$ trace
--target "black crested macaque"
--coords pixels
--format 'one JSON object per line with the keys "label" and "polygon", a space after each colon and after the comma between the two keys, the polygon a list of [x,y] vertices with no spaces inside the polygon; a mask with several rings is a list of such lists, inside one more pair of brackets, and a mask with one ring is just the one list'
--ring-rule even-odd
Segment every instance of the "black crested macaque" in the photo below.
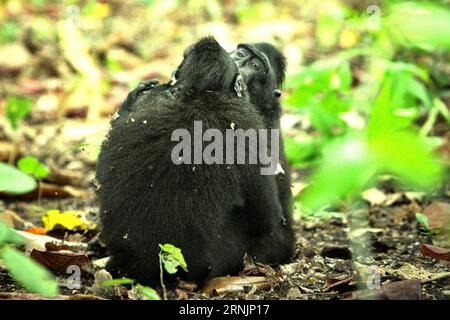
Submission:
{"label": "black crested macaque", "polygon": [[[280,103],[282,82],[284,82],[286,69],[286,59],[280,51],[272,45],[268,43],[242,43],[237,46],[236,50],[230,53],[231,58],[236,62],[246,85],[251,103],[255,105],[264,118],[268,129],[280,129],[281,106]],[[283,139],[280,131],[280,164],[282,169],[276,176],[280,202],[282,206],[284,215],[288,223],[292,224],[292,197],[290,171],[290,167],[285,155]]]}
{"label": "black crested macaque", "polygon": [[[172,141],[173,132],[178,129],[186,129],[194,139],[194,121],[201,121],[203,130],[218,129],[225,138],[225,129],[260,129],[266,127],[264,118],[248,100],[248,94],[237,66],[224,49],[212,38],[203,38],[194,45],[185,56],[178,70],[176,83],[160,85],[149,82],[140,86],[136,95],[132,96],[111,123],[111,129],[102,146],[98,160],[96,177],[100,185],[97,193],[101,204],[102,237],[112,258],[107,267],[115,276],[125,275],[145,284],[155,285],[159,283],[159,244],[170,243],[181,248],[188,264],[188,274],[179,274],[186,280],[201,283],[211,277],[237,273],[241,270],[245,253],[252,255],[257,261],[269,263],[285,263],[293,257],[292,228],[286,222],[278,197],[277,186],[273,175],[261,175],[262,164],[196,164],[177,163],[173,161],[172,152],[179,141]],[[245,147],[246,154],[252,150],[246,142]],[[234,149],[238,148],[233,139]]]}

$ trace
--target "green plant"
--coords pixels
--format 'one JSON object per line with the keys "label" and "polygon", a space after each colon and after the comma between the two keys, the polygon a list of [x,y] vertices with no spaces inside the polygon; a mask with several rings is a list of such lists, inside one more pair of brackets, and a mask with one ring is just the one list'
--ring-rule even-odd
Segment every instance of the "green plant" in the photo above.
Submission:
{"label": "green plant", "polygon": [[25,98],[11,97],[7,99],[5,107],[6,116],[14,130],[18,128],[19,121],[24,118],[30,113],[31,107],[31,100]]}
{"label": "green plant", "polygon": [[123,278],[108,280],[102,283],[101,285],[103,286],[124,285],[131,285],[135,287],[139,292],[141,294],[147,299],[150,300],[161,300],[161,299],[158,294],[153,288],[141,285],[142,284],[135,284],[135,280],[128,278],[123,277]]}
{"label": "green plant", "polygon": [[[406,3],[387,2],[391,13],[383,20],[382,29],[363,32],[364,21],[357,21],[348,27],[356,27],[364,39],[361,47],[347,50],[328,60],[320,61],[302,69],[299,73],[288,78],[287,87],[293,91],[284,102],[295,112],[307,115],[316,134],[308,139],[286,139],[287,157],[295,167],[320,163],[311,186],[302,193],[301,202],[306,207],[317,209],[343,198],[353,199],[363,188],[371,184],[378,173],[391,173],[401,178],[404,182],[423,188],[436,185],[444,175],[442,163],[431,152],[439,141],[437,137],[428,137],[439,114],[450,123],[449,112],[439,97],[441,88],[430,79],[430,71],[412,59],[405,59],[395,53],[410,51],[413,58],[415,50],[444,51],[449,49],[447,41],[438,41],[432,31],[450,23],[450,12],[439,5],[429,5],[422,2]],[[350,110],[363,119],[361,126],[350,125],[346,118]],[[354,74],[354,65],[370,76],[363,78],[355,87]],[[426,122],[418,129],[416,120],[424,113],[428,115]],[[409,13],[415,17],[414,21],[405,12]]]}
{"label": "green plant", "polygon": [[17,39],[17,37],[19,33],[19,28],[17,23],[13,21],[5,21],[0,28],[0,44],[3,43],[11,42]]}
{"label": "green plant", "polygon": [[17,164],[19,169],[24,172],[28,174],[33,175],[36,179],[41,180],[48,176],[49,172],[48,168],[36,158],[31,156],[25,156],[27,157],[22,157],[18,162]]}
{"label": "green plant", "polygon": [[24,194],[30,192],[36,188],[36,182],[33,178],[26,174],[20,171],[14,167],[0,162],[0,192],[5,192],[13,194]]}
{"label": "green plant", "polygon": [[11,246],[23,244],[24,240],[17,232],[7,227],[0,219],[0,258],[6,266],[8,270],[15,280],[23,286],[28,291],[48,296],[54,296],[58,294],[58,285],[52,274],[40,265],[18,251]]}
{"label": "green plant", "polygon": [[163,292],[163,296],[164,300],[167,300],[167,292],[164,284],[163,277],[163,269],[170,274],[175,274],[180,266],[186,273],[188,271],[186,262],[180,248],[178,248],[171,244],[158,244],[161,250],[159,254],[160,268],[160,277],[161,285]]}
{"label": "green plant", "polygon": [[40,205],[42,194],[42,180],[49,175],[49,169],[36,158],[29,156],[20,158],[17,164],[19,169],[24,172],[33,176],[37,179],[39,184],[38,201],[38,206]]}

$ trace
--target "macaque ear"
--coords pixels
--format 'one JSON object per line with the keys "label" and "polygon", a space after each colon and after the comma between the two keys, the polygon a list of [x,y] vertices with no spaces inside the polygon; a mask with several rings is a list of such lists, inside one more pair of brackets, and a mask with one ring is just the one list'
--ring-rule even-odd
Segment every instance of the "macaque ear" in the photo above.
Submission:
{"label": "macaque ear", "polygon": [[282,94],[281,90],[277,89],[275,89],[274,92],[274,96],[278,99],[280,98]]}
{"label": "macaque ear", "polygon": [[171,75],[170,84],[173,85],[177,82],[180,74],[179,68],[178,68],[174,70]]}

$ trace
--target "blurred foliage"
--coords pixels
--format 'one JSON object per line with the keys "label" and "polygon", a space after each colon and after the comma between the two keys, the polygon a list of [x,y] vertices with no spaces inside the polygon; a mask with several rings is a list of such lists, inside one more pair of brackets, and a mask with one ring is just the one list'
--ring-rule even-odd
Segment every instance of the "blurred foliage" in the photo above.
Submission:
{"label": "blurred foliage", "polygon": [[6,116],[8,119],[13,129],[18,129],[19,121],[24,118],[30,113],[31,109],[31,100],[26,98],[10,97],[6,102],[5,108],[6,112]]}
{"label": "blurred foliage", "polygon": [[[12,52],[24,52],[33,55],[33,59],[25,58],[9,67],[16,72],[18,64],[22,71],[17,78],[6,78],[7,82],[17,82],[23,77],[57,80],[53,90],[44,95],[32,94],[26,98],[17,98],[22,88],[4,86],[6,92],[0,92],[0,104],[3,97],[7,117],[14,128],[28,115],[31,107],[57,108],[56,116],[62,116],[67,109],[77,114],[85,107],[87,119],[94,120],[105,114],[112,114],[126,95],[128,90],[142,79],[152,77],[167,79],[178,62],[185,47],[204,34],[213,34],[222,44],[234,46],[241,41],[268,41],[281,48],[288,57],[290,74],[285,85],[288,95],[283,102],[288,112],[302,114],[311,125],[307,130],[285,135],[288,160],[297,168],[318,168],[312,187],[305,191],[304,202],[315,207],[323,207],[327,201],[356,194],[379,174],[386,172],[397,175],[405,181],[419,187],[436,186],[443,175],[442,167],[431,151],[442,143],[442,137],[434,134],[435,124],[443,119],[450,124],[450,115],[448,110],[449,82],[448,68],[450,39],[447,35],[450,25],[449,1],[351,1],[329,0],[325,1],[205,0],[131,0],[118,1],[82,0],[8,0],[0,3],[0,44],[20,43],[21,47]],[[31,71],[24,66],[33,62]]]}
{"label": "blurred foliage", "polygon": [[24,194],[29,192],[35,189],[37,185],[35,180],[33,178],[14,167],[0,162],[0,192],[6,192],[12,194]]}
{"label": "blurred foliage", "polygon": [[153,288],[146,286],[141,285],[139,284],[135,284],[135,281],[129,278],[127,278],[123,277],[123,278],[114,279],[105,281],[100,285],[104,286],[125,285],[132,285],[138,292],[141,295],[147,300],[161,300],[161,299],[157,292]]}
{"label": "blurred foliage", "polygon": [[38,293],[47,296],[54,296],[58,294],[58,285],[53,275],[39,264],[12,247],[10,245],[21,245],[25,240],[15,231],[9,228],[0,220],[0,259],[14,278],[26,289],[31,292]]}
{"label": "blurred foliage", "polygon": [[17,165],[20,170],[35,177],[36,179],[41,180],[48,176],[49,172],[49,169],[35,157],[27,156],[19,159]]}
{"label": "blurred foliage", "polygon": [[[448,38],[441,34],[450,29],[450,10],[442,5],[419,2],[398,3],[388,2],[388,14],[368,24],[373,17],[351,17],[351,23],[345,23],[350,11],[343,9],[325,21],[323,26],[339,30],[347,27],[361,39],[354,48],[349,48],[326,60],[320,60],[304,68],[298,73],[290,76],[285,85],[293,92],[284,100],[291,109],[308,117],[312,126],[319,134],[305,143],[290,139],[286,140],[288,157],[293,164],[301,166],[320,161],[319,167],[312,180],[313,184],[302,193],[302,205],[311,208],[319,208],[343,198],[355,196],[371,183],[378,173],[392,173],[407,183],[421,188],[436,187],[443,177],[443,165],[431,151],[439,141],[429,135],[439,113],[449,122],[448,111],[440,98],[441,92],[440,84],[432,79],[430,70],[415,61],[414,54],[426,52],[430,54],[448,54]],[[351,121],[346,121],[349,111],[357,111],[356,117],[361,117],[366,125],[351,126]],[[422,114],[429,114],[428,121],[420,128],[416,122]],[[369,75],[364,78],[355,76],[355,71]],[[402,59],[406,51],[410,52],[412,59]],[[445,87],[449,83],[448,78],[443,81]],[[327,39],[326,46],[334,41]],[[342,24],[336,26],[336,19]]]}

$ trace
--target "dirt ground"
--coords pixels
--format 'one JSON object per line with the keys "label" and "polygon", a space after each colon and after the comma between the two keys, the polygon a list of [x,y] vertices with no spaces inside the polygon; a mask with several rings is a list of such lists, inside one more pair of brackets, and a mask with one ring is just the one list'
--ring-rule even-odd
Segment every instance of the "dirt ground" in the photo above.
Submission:
{"label": "dirt ground", "polygon": [[[445,247],[448,236],[443,230],[439,234],[424,229],[417,223],[416,212],[437,212],[445,215],[449,214],[450,200],[444,189],[429,195],[415,196],[402,191],[400,187],[387,181],[377,186],[392,200],[376,205],[367,200],[357,209],[352,210],[343,206],[334,208],[340,214],[330,219],[304,219],[295,223],[297,235],[297,256],[290,264],[274,266],[246,263],[245,276],[264,276],[266,281],[263,286],[254,286],[246,281],[237,288],[229,289],[226,282],[219,284],[209,296],[191,284],[182,284],[177,288],[169,290],[169,299],[360,299],[365,298],[374,299],[391,298],[402,299],[413,298],[450,300],[450,265],[447,254],[434,259],[423,254],[423,244]],[[36,199],[4,198],[0,201],[0,211],[9,210],[14,212],[25,221],[36,226],[41,226],[41,217],[47,209],[76,210],[87,212],[90,219],[98,222],[94,180],[95,158],[84,148],[64,153],[60,151],[81,140],[93,141],[87,137],[68,138],[63,134],[55,136],[59,124],[53,125],[53,131],[48,125],[42,126],[36,124],[27,128],[34,137],[39,136],[45,148],[39,147],[33,139],[20,146],[19,150],[30,150],[40,157],[53,159],[60,179],[50,177],[48,182],[61,186],[69,184],[80,193],[71,192],[77,196],[59,197],[44,197],[39,207]],[[95,268],[92,272],[83,273],[81,290],[70,290],[64,286],[66,278],[65,274],[59,274],[61,294],[76,297],[82,294],[101,296],[101,292],[93,290]],[[0,294],[25,292],[8,274],[5,268],[0,267]],[[88,243],[92,235],[66,234],[65,240]],[[125,287],[120,287],[111,298],[110,293],[103,295],[109,298],[120,299],[130,298]],[[381,289],[366,291],[368,278],[380,280]],[[105,129],[106,120],[94,126],[99,130],[92,130],[86,135],[100,136]],[[81,122],[74,121],[65,125],[65,132],[71,132],[70,127],[79,127]],[[296,173],[293,185],[306,179],[302,174]],[[90,260],[98,259],[98,254],[88,255]],[[383,288],[388,284],[395,286],[386,292]],[[425,209],[431,205],[434,210]]]}

